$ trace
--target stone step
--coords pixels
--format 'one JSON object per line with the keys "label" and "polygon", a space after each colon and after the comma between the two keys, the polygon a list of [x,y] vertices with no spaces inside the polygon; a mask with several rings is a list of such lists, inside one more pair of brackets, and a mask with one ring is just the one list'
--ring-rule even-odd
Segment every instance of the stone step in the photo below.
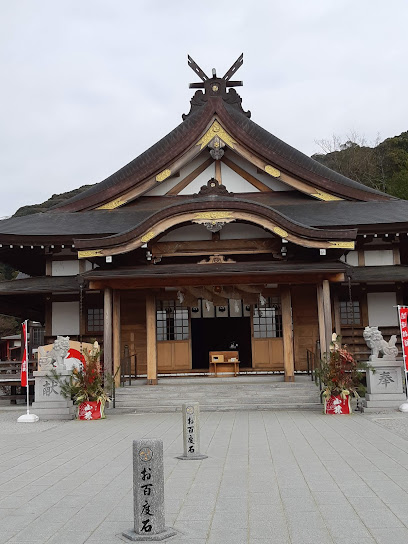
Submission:
{"label": "stone step", "polygon": [[[205,405],[200,403],[200,411],[204,412],[211,411],[217,411],[221,412],[230,411],[263,411],[304,410],[323,411],[323,405],[319,403],[299,403],[259,404],[238,404],[233,406],[231,405]],[[159,413],[182,412],[182,406],[168,405],[158,405],[153,407],[143,406],[145,407],[123,406],[119,406],[117,404],[115,409],[117,413]]]}
{"label": "stone step", "polygon": [[146,405],[153,406],[156,404],[179,405],[189,401],[196,401],[202,404],[220,404],[238,403],[252,404],[263,403],[265,404],[276,403],[274,404],[295,402],[300,403],[315,402],[319,397],[315,395],[311,396],[296,395],[295,397],[286,396],[282,398],[260,396],[255,398],[251,397],[243,397],[239,398],[233,397],[220,398],[214,397],[201,398],[196,395],[192,396],[181,396],[177,399],[169,399],[168,397],[164,397],[161,399],[137,399],[130,397],[116,397],[116,405],[128,405],[133,406]]}
{"label": "stone step", "polygon": [[284,383],[282,376],[241,376],[235,379],[227,378],[160,378],[158,386],[146,386],[144,381],[136,380],[133,386],[122,387],[116,389],[116,410],[127,412],[175,412],[180,411],[183,403],[191,401],[199,402],[202,411],[265,410],[321,410],[319,390],[307,375],[297,377],[295,383]]}

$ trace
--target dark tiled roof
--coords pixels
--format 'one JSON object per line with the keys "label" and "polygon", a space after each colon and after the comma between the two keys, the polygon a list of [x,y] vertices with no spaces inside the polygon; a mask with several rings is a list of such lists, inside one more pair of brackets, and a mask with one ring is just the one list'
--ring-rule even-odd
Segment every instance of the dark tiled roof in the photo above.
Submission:
{"label": "dark tiled roof", "polygon": [[344,176],[332,170],[299,151],[270,133],[266,130],[234,108],[227,104],[224,105],[226,109],[233,120],[238,125],[245,131],[250,138],[258,142],[265,148],[283,159],[308,171],[327,179],[348,187],[379,195],[385,195],[382,193]]}
{"label": "dark tiled roof", "polygon": [[[292,173],[319,187],[344,196],[350,193],[352,199],[371,200],[377,195],[380,201],[391,197],[337,173],[295,149],[261,127],[246,116],[242,110],[224,100],[218,98],[206,100],[203,106],[193,110],[182,123],[151,147],[128,164],[104,180],[56,207],[69,210],[91,209],[105,201],[119,196],[131,188],[145,183],[147,179],[154,180],[153,176],[193,146],[212,118],[217,115],[233,136],[240,137],[247,147],[262,155],[265,159],[288,173]],[[143,186],[142,193],[149,188]]]}
{"label": "dark tiled roof", "polygon": [[286,216],[307,225],[323,227],[328,226],[354,226],[388,224],[403,224],[406,226],[408,222],[408,201],[401,200],[377,202],[375,201],[367,202],[349,202],[345,201],[327,202],[311,202],[300,205],[279,205],[275,208]]}
{"label": "dark tiled roof", "polygon": [[392,283],[398,281],[408,282],[408,266],[400,265],[391,265],[389,266],[375,266],[355,267],[351,267],[350,272],[352,281],[365,282],[390,282]]}
{"label": "dark tiled roof", "polygon": [[0,283],[0,296],[11,294],[15,295],[29,293],[62,293],[75,292],[79,291],[79,281],[78,276],[71,276],[67,277],[57,276],[45,276],[43,277],[35,277],[18,280],[4,281]]}
{"label": "dark tiled roof", "polygon": [[201,119],[201,112],[197,111],[180,124],[169,133],[144,152],[129,163],[104,180],[94,185],[87,190],[60,204],[52,209],[57,209],[104,192],[114,187],[118,184],[121,184],[121,191],[125,190],[150,175],[154,174],[160,166],[157,162],[159,157],[165,157],[174,153],[174,148],[184,142],[188,145],[188,136]]}
{"label": "dark tiled roof", "polygon": [[[82,212],[49,212],[7,219],[0,221],[0,244],[3,236],[43,237],[58,236],[68,239],[82,237],[104,236],[122,233],[137,227],[158,211],[177,205],[183,202],[204,203],[209,197],[142,197],[132,206],[114,210],[98,210]],[[296,224],[314,227],[354,227],[385,224],[393,225],[397,228],[407,228],[408,220],[408,201],[401,200],[381,202],[352,202],[348,201],[318,202],[299,196],[298,192],[293,192],[293,204],[288,204],[291,200],[288,192],[283,197],[277,193],[248,193],[231,197],[224,197],[220,203],[221,208],[223,202],[237,202],[241,201],[259,204],[276,211]]]}

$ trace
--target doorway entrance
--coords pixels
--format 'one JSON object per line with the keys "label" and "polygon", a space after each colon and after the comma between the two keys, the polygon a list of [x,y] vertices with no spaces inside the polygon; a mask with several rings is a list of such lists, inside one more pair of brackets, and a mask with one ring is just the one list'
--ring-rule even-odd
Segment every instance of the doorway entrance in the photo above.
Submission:
{"label": "doorway entrance", "polygon": [[[239,351],[240,367],[247,368],[252,366],[251,337],[251,330],[250,317],[202,318],[191,319],[192,369],[207,369],[209,366],[209,351],[225,351],[231,349]],[[229,348],[232,342],[236,344],[236,348]]]}

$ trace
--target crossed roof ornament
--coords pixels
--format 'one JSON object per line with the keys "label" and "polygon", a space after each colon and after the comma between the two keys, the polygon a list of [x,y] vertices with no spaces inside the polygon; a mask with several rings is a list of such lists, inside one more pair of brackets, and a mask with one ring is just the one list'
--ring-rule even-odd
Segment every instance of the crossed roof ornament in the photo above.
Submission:
{"label": "crossed roof ornament", "polygon": [[[188,88],[196,88],[200,89],[205,88],[205,82],[211,79],[217,79],[216,69],[214,67],[212,70],[212,78],[209,78],[206,74],[197,64],[189,54],[188,57],[188,64],[193,71],[199,76],[203,83],[190,83]],[[237,71],[241,67],[243,63],[243,52],[225,74],[222,78],[217,78],[224,80],[227,87],[235,87],[244,85],[242,81],[231,81],[230,79]]]}

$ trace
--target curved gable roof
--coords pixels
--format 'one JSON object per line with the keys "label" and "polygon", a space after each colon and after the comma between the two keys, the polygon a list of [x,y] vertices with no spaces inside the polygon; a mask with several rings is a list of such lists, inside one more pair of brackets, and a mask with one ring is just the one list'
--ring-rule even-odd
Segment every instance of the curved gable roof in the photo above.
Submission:
{"label": "curved gable roof", "polygon": [[[191,112],[184,116],[183,122],[163,138],[128,164],[101,182],[54,208],[55,211],[79,211],[93,209],[122,195],[133,188],[139,187],[136,197],[143,194],[157,183],[155,176],[164,170],[179,157],[195,147],[213,119],[217,117],[230,135],[253,153],[295,178],[313,185],[318,189],[326,191],[345,199],[365,201],[372,200],[389,200],[393,198],[333,171],[287,144],[251,120],[249,112],[244,112],[241,106],[241,100],[234,89],[224,90],[220,95],[209,94],[198,91],[191,101]],[[215,87],[214,83],[221,83],[214,78],[208,81],[209,90]]]}

